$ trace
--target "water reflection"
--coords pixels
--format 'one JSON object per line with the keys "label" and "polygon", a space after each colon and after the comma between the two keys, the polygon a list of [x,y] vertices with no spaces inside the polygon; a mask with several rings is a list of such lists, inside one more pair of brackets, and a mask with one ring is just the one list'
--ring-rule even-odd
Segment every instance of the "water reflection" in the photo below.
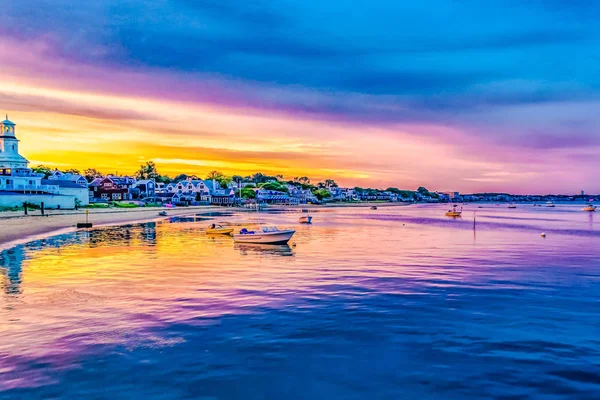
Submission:
{"label": "water reflection", "polygon": [[8,295],[21,294],[22,270],[22,266],[25,256],[23,246],[18,246],[11,249],[5,250],[0,253],[0,273],[2,276],[2,285],[4,293]]}
{"label": "water reflection", "polygon": [[[600,365],[600,344],[598,340],[600,277],[600,236],[592,230],[593,216],[575,212],[519,209],[515,212],[493,207],[478,212],[476,231],[470,217],[462,221],[447,220],[442,207],[419,206],[366,212],[359,210],[327,210],[313,226],[298,226],[296,213],[240,213],[223,218],[236,225],[261,224],[296,227],[295,246],[235,244],[230,236],[205,236],[206,222],[177,223],[159,222],[88,230],[32,242],[0,253],[0,276],[4,295],[0,297],[0,399],[79,398],[139,398],[163,400],[190,398],[269,398],[313,399],[412,398],[469,399],[492,398],[595,398],[600,389],[594,365]],[[540,239],[540,231],[550,232],[546,240]]]}
{"label": "water reflection", "polygon": [[264,255],[283,256],[285,257],[294,255],[292,248],[286,244],[281,245],[269,244],[247,244],[235,243],[234,248],[239,251],[241,255],[258,254]]}

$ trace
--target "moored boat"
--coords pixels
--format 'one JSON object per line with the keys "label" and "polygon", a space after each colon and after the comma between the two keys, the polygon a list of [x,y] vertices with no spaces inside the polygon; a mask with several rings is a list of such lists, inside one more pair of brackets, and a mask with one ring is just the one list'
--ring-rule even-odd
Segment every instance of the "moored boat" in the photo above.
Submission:
{"label": "moored boat", "polygon": [[157,214],[160,216],[166,216],[168,215],[166,211],[162,210],[164,211],[161,211]]}
{"label": "moored boat", "polygon": [[262,227],[261,229],[254,231],[250,231],[243,227],[238,234],[233,234],[234,241],[240,243],[274,244],[286,244],[292,237],[295,233],[295,230],[280,230],[275,227]]}
{"label": "moored boat", "polygon": [[510,204],[509,204],[508,208],[511,209],[515,209],[518,207],[514,204],[512,203]]}
{"label": "moored boat", "polygon": [[582,211],[593,212],[595,211],[597,207],[591,204],[588,204],[590,205],[586,205],[583,209],[582,207]]}
{"label": "moored boat", "polygon": [[448,210],[445,214],[446,216],[451,217],[460,217],[462,214],[462,207],[460,211],[458,210],[457,209],[458,205],[453,205],[453,208]]}
{"label": "moored boat", "polygon": [[302,223],[310,224],[312,220],[312,216],[303,216],[299,218],[299,222]]}
{"label": "moored boat", "polygon": [[377,206],[371,206],[370,209],[373,210],[377,210]]}
{"label": "moored boat", "polygon": [[222,225],[212,224],[206,230],[206,234],[230,234],[234,231],[234,227],[223,227]]}
{"label": "moored boat", "polygon": [[546,201],[545,207],[555,207],[555,205],[552,201],[548,201],[547,203]]}

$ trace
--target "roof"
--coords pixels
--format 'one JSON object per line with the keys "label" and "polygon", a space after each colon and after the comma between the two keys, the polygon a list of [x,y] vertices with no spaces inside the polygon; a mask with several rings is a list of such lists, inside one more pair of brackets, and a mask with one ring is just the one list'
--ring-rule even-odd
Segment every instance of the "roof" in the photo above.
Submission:
{"label": "roof", "polygon": [[155,181],[153,180],[139,180],[135,182],[137,183],[135,184],[140,185],[147,185],[149,183],[155,183]]}
{"label": "roof", "polygon": [[6,114],[6,119],[3,121],[2,122],[3,125],[14,126],[16,125],[12,122],[13,121],[8,120],[8,116]]}
{"label": "roof", "polygon": [[52,185],[61,187],[66,188],[73,188],[82,189],[87,191],[87,188],[76,183],[72,181],[66,180],[56,180],[42,179],[40,184],[47,185]]}
{"label": "roof", "polygon": [[101,182],[105,179],[103,178],[96,178],[88,185],[91,186],[100,186]]}

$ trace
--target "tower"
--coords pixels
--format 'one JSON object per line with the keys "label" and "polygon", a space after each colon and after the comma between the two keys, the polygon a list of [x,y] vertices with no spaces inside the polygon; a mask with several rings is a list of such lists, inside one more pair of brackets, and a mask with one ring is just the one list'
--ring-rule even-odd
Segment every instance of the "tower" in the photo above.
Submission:
{"label": "tower", "polygon": [[0,169],[8,169],[27,168],[28,162],[25,158],[20,155],[18,146],[19,142],[15,135],[15,129],[16,125],[6,117],[6,119],[0,123]]}

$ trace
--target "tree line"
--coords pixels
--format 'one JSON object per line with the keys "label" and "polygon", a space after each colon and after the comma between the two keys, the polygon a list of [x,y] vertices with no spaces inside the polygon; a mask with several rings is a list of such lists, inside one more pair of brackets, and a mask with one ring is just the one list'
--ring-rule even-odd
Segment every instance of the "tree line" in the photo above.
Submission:
{"label": "tree line", "polygon": [[[288,185],[304,190],[309,190],[317,199],[322,200],[331,197],[331,193],[329,189],[339,187],[334,179],[328,179],[313,184],[310,178],[306,176],[296,177],[285,181],[283,175],[269,175],[259,172],[246,176],[236,175],[228,176],[217,170],[208,173],[205,179],[217,181],[221,187],[229,187],[232,182],[244,185],[241,191],[241,198],[255,198],[256,194],[255,189],[260,188],[287,193],[289,193]],[[153,180],[157,182],[166,184],[194,179],[203,179],[197,175],[179,174],[172,178],[167,175],[160,174],[154,162],[149,161],[139,166],[141,167],[132,175],[138,180]],[[414,199],[417,193],[437,198],[437,194],[430,192],[425,187],[420,187],[417,191],[403,190],[391,187],[384,190],[407,199]],[[71,168],[59,172],[83,175],[89,183],[98,178],[106,177],[105,174],[94,168],[90,168],[82,170]],[[379,189],[355,187],[354,191],[359,195],[376,195],[384,191]],[[33,172],[43,173],[46,178],[58,169],[40,165],[32,168]]]}

